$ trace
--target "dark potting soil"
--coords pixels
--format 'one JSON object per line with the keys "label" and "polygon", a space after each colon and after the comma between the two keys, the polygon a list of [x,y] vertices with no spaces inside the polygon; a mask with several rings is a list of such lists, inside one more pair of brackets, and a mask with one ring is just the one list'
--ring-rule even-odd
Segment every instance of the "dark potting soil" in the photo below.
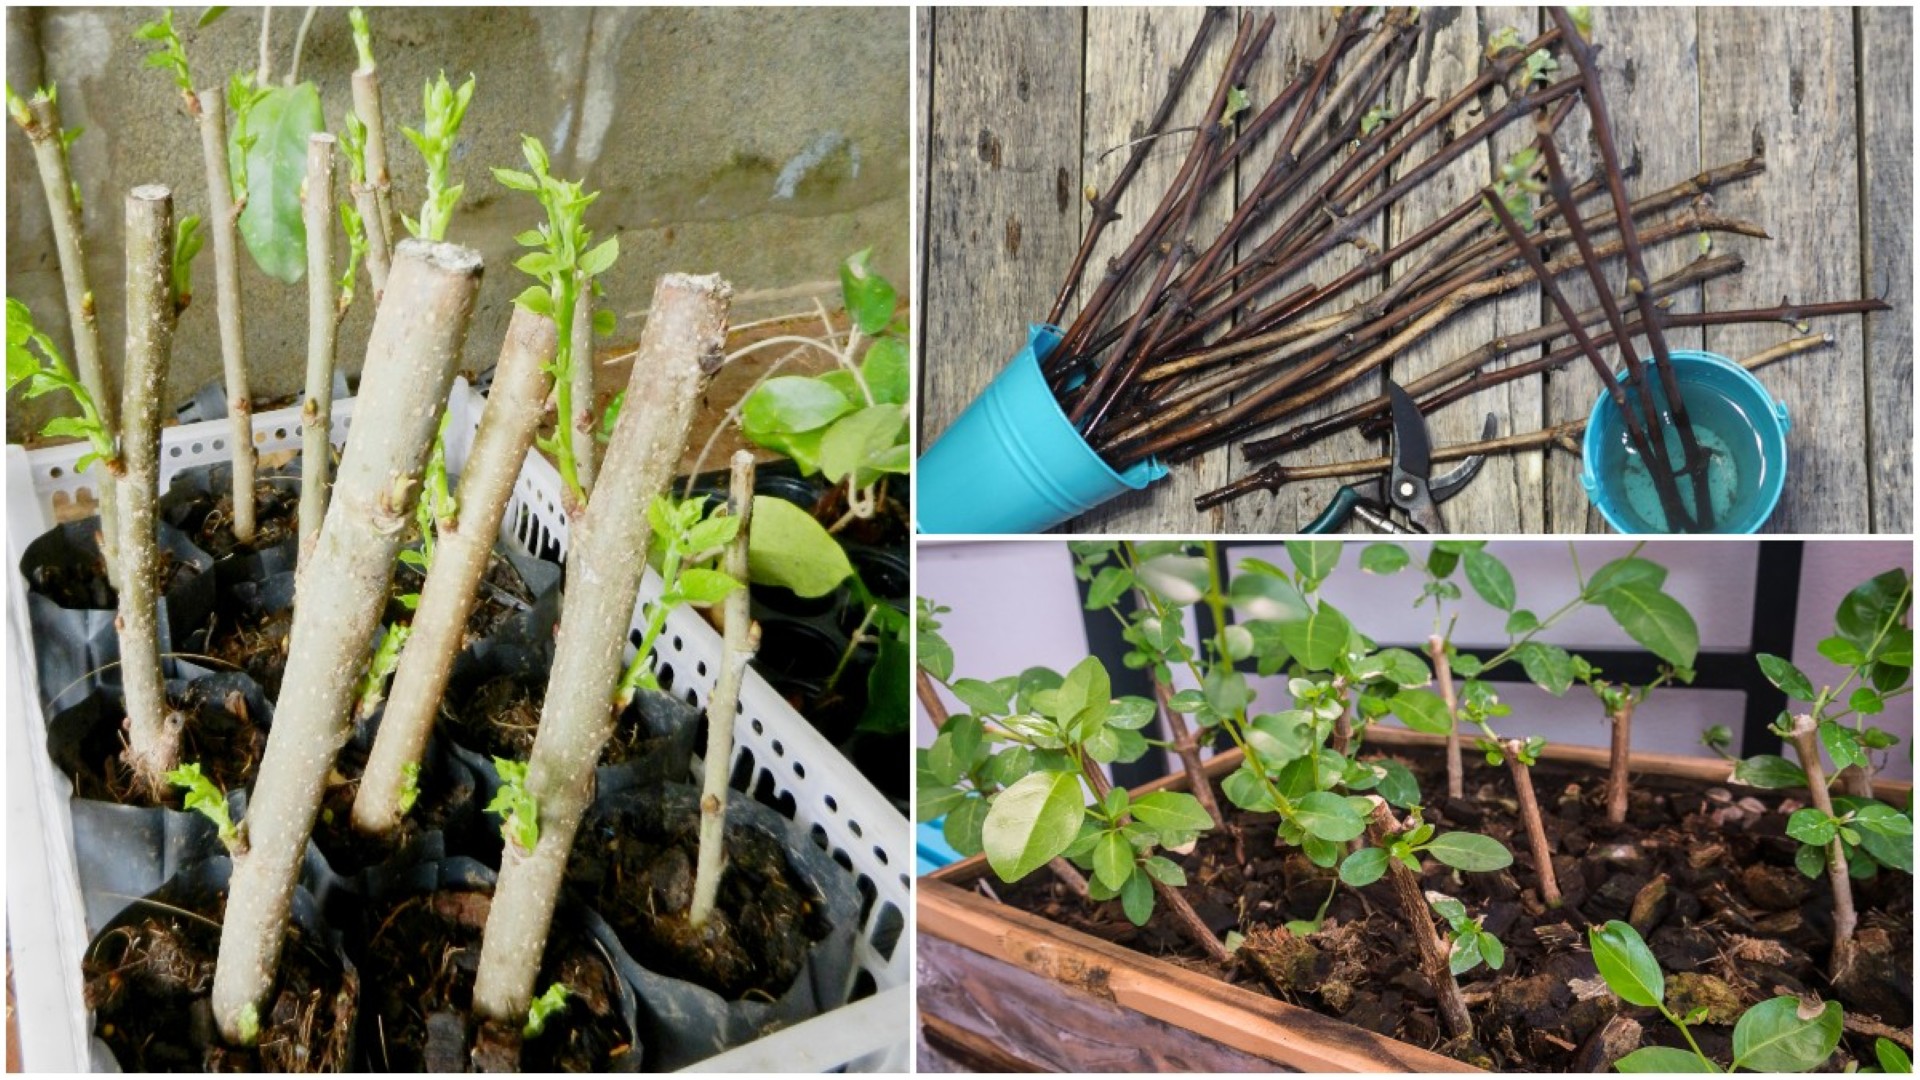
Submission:
{"label": "dark potting soil", "polygon": [[[535,676],[499,675],[480,685],[463,707],[443,706],[441,720],[449,737],[480,755],[528,761],[537,732],[545,686],[545,674]],[[601,754],[600,765],[617,765],[629,760],[646,744],[645,734],[629,724],[617,723]]]}
{"label": "dark potting soil", "polygon": [[484,892],[448,889],[375,903],[367,918],[375,930],[365,946],[364,978],[368,1013],[381,1021],[363,1028],[360,1046],[362,1068],[386,1072],[471,1071],[477,1062],[495,1070],[603,1072],[632,1049],[622,1016],[616,975],[610,962],[574,919],[555,918],[535,990],[538,994],[557,981],[570,988],[564,1008],[547,1019],[543,1034],[523,1041],[520,1028],[481,1023],[471,1013],[473,989],[491,897]]}
{"label": "dark potting soil", "polygon": [[[1685,1046],[1680,1034],[1653,1010],[1624,1006],[1605,989],[1587,945],[1587,927],[1615,918],[1636,925],[1668,976],[1669,1005],[1682,1015],[1705,1005],[1709,1021],[1693,1030],[1704,1051],[1723,1063],[1731,1058],[1731,1024],[1748,1005],[1782,994],[1813,994],[1843,1003],[1850,1022],[1870,1017],[1898,1029],[1912,1024],[1912,878],[1890,870],[1854,883],[1861,961],[1843,986],[1828,982],[1832,905],[1827,880],[1811,881],[1794,869],[1797,842],[1784,835],[1786,817],[1798,804],[1780,794],[1636,774],[1626,825],[1609,825],[1604,814],[1604,773],[1546,764],[1532,770],[1564,905],[1545,908],[1507,770],[1469,762],[1464,800],[1430,796],[1424,816],[1441,830],[1460,829],[1493,836],[1514,852],[1515,865],[1496,873],[1457,873],[1428,859],[1421,886],[1454,897],[1507,947],[1506,963],[1498,973],[1480,967],[1458,979],[1474,1020],[1478,1046],[1450,1048],[1482,1067],[1516,1071],[1593,1071],[1603,1066],[1601,1029],[1618,1013],[1643,1025],[1642,1045]],[[1241,831],[1248,862],[1242,866],[1229,833],[1217,829],[1180,861],[1191,884],[1183,892],[1217,935],[1236,929],[1247,937],[1240,960],[1229,968],[1206,960],[1159,912],[1144,929],[1132,926],[1115,902],[1091,905],[1071,896],[1045,871],[995,891],[1006,902],[1108,940],[1432,1050],[1447,1044],[1389,884],[1334,889],[1335,876],[1274,841],[1276,819],[1227,806],[1230,823]],[[1873,1063],[1872,1037],[1849,1031],[1834,1062]],[[1428,794],[1446,789],[1439,761],[1402,756]],[[1296,937],[1283,924],[1313,918],[1332,891],[1333,899],[1320,932]]]}
{"label": "dark potting soil", "polygon": [[210,505],[204,514],[194,514],[182,520],[198,520],[188,533],[196,545],[219,561],[235,556],[266,551],[298,538],[298,512],[300,481],[297,475],[256,478],[255,484],[255,534],[251,541],[243,543],[236,539],[233,529],[233,502],[230,490],[211,497]]}
{"label": "dark potting soil", "polygon": [[[188,684],[184,694],[168,693],[168,706],[185,717],[179,761],[197,763],[219,791],[228,792],[249,787],[267,742],[267,731],[254,723],[245,696],[235,689],[224,692],[199,684]],[[155,806],[155,802],[136,780],[122,757],[125,747],[124,734],[117,726],[103,723],[90,730],[81,742],[78,759],[80,767],[73,779],[76,797],[137,806]],[[160,804],[176,809],[182,808],[183,789],[169,788]]]}
{"label": "dark potting soil", "polygon": [[403,853],[424,833],[447,830],[459,812],[473,802],[474,790],[470,776],[463,771],[453,774],[437,771],[428,763],[421,768],[418,797],[395,831],[383,837],[369,836],[352,827],[352,808],[370,749],[350,742],[337,758],[328,779],[319,813],[314,823],[312,838],[336,873],[350,877]]}
{"label": "dark potting soil", "polygon": [[[292,608],[253,615],[226,611],[216,612],[206,646],[207,654],[229,668],[243,671],[259,683],[269,700],[278,700],[287,661],[293,618]],[[225,610],[233,605],[222,604]]]}
{"label": "dark potting soil", "polygon": [[698,813],[673,819],[670,835],[638,835],[628,827],[615,830],[605,843],[576,844],[569,861],[566,880],[588,905],[600,910],[636,961],[653,972],[699,984],[730,1000],[777,1000],[792,984],[814,943],[825,938],[831,930],[810,891],[792,876],[779,843],[754,828],[728,828],[726,835],[726,866],[721,878],[715,911],[705,927],[695,930],[684,917],[691,904],[698,843]]}
{"label": "dark potting soil", "polygon": [[[535,599],[511,563],[496,550],[490,557],[486,570],[477,586],[478,596],[469,612],[462,649],[496,633],[512,618],[527,611],[533,606]],[[396,565],[389,593],[388,621],[408,621],[410,614],[398,597],[418,593],[424,585],[424,576],[418,568],[401,563]]]}
{"label": "dark potting soil", "polygon": [[277,970],[278,984],[262,1013],[260,1039],[254,1048],[232,1048],[219,1040],[210,1001],[224,902],[210,893],[205,902],[150,915],[104,937],[83,961],[86,1003],[96,1014],[96,1034],[107,1042],[122,1069],[131,1072],[194,1071],[221,1072],[321,1072],[347,1069],[352,1025],[353,977],[342,972],[334,956],[298,924],[290,926]]}
{"label": "dark potting soil", "polygon": [[[118,606],[118,594],[108,582],[104,559],[96,555],[88,566],[41,565],[32,569],[30,585],[33,592],[46,596],[62,607],[75,610],[111,610]],[[188,562],[179,561],[165,546],[156,551],[160,565],[158,594],[163,596],[200,573],[199,568]]]}

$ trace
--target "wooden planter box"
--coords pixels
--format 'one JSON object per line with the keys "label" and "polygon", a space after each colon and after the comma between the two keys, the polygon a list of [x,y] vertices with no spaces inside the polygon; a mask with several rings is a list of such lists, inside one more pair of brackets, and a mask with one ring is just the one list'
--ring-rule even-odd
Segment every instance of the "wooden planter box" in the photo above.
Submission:
{"label": "wooden planter box", "polygon": [[[992,872],[981,856],[958,862],[922,879],[917,900],[918,994],[922,1044],[939,1054],[1002,1071],[1120,1072],[1129,1071],[1475,1072],[1458,1061],[1160,960],[988,899],[972,887]],[[1723,760],[1635,753],[1634,771],[1719,785],[1728,783],[1731,767]],[[1398,729],[1374,728],[1366,735],[1369,746],[1403,750],[1438,749],[1444,739]],[[1604,748],[1551,746],[1541,755],[1544,761],[1606,769],[1609,756]],[[1206,772],[1215,779],[1237,767],[1241,755],[1236,751],[1210,759]],[[1185,774],[1175,773],[1137,791],[1185,789]],[[1881,782],[1883,799],[1910,794],[1910,784]]]}

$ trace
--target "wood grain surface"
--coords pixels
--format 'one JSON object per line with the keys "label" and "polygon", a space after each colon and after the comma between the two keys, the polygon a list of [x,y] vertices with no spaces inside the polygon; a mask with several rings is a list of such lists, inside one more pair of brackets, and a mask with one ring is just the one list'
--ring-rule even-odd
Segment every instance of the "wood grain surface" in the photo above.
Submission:
{"label": "wood grain surface", "polygon": [[[1643,195],[1764,148],[1768,170],[1715,193],[1717,211],[1758,222],[1774,239],[1718,238],[1714,251],[1744,257],[1746,271],[1678,294],[1676,312],[1885,295],[1893,312],[1817,321],[1834,344],[1765,370],[1760,378],[1791,412],[1788,487],[1767,531],[1794,533],[1910,532],[1912,515],[1911,9],[1610,7],[1595,9],[1594,37],[1622,158],[1640,164],[1628,190]],[[1116,172],[1125,155],[1107,154],[1149,116],[1200,17],[1197,9],[937,9],[922,15],[924,154],[920,446],[930,445],[1022,344],[1026,323],[1044,317],[1090,214],[1081,190]],[[1190,498],[1250,469],[1237,445],[1180,464],[1168,480],[1075,519],[1064,532],[1292,532],[1331,499],[1336,481],[1302,482],[1201,514]],[[1479,479],[1443,510],[1454,532],[1596,532],[1604,528],[1579,485],[1577,456],[1560,450],[1489,460]],[[1459,88],[1490,38],[1507,25],[1529,38],[1550,23],[1536,7],[1424,8],[1415,59],[1385,90],[1393,105]],[[1429,423],[1439,446],[1473,437],[1490,411],[1504,434],[1584,418],[1599,390],[1596,376],[1581,363],[1477,394],[1436,413]],[[1409,379],[1502,334],[1540,325],[1546,308],[1532,286],[1475,306],[1342,393],[1339,405],[1380,394],[1386,378]],[[1389,209],[1362,238],[1379,245],[1404,237],[1478,185],[1532,133],[1524,119]],[[1256,109],[1322,47],[1334,20],[1326,9],[1285,8],[1249,90]],[[1088,271],[1092,275],[1152,205],[1189,143],[1176,134],[1154,150]],[[1671,331],[1674,348],[1702,347],[1737,358],[1794,336],[1792,326],[1764,325]],[[1223,24],[1171,123],[1188,124],[1223,67],[1232,28]],[[1292,463],[1343,461],[1385,452],[1383,444],[1350,431],[1284,457]],[[1559,142],[1577,179],[1593,169],[1584,110],[1575,110]],[[1699,255],[1697,236],[1649,247],[1649,273],[1657,279]],[[1346,245],[1293,282],[1324,281],[1363,255]],[[1244,194],[1267,161],[1257,150],[1239,166],[1233,195]],[[1576,307],[1596,299],[1586,281],[1562,277]],[[1447,127],[1456,134],[1503,98],[1500,92]],[[1351,294],[1356,301],[1392,278],[1387,274]],[[1540,356],[1538,348],[1510,355],[1495,366]],[[1625,281],[1618,259],[1607,268],[1617,290]]]}

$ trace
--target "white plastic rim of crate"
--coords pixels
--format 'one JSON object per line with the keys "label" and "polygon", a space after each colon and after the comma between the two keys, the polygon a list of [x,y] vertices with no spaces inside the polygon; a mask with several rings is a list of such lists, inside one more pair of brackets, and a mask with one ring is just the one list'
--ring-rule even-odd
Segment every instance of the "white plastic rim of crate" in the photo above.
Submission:
{"label": "white plastic rim of crate", "polygon": [[835,1069],[846,1062],[884,1053],[897,1046],[901,1049],[901,1062],[881,1066],[872,1071],[907,1072],[904,1049],[898,1033],[888,1028],[899,1016],[910,1012],[912,987],[904,985],[885,990],[826,1015],[836,1018],[835,1034],[827,1039],[811,1027],[813,1021],[771,1033],[747,1045],[688,1066],[682,1073],[715,1074],[817,1073]]}
{"label": "white plastic rim of crate", "polygon": [[[792,798],[796,816],[835,857],[873,891],[874,899],[855,946],[855,961],[879,991],[911,984],[909,917],[911,909],[912,836],[909,824],[862,774],[751,668],[743,685],[735,732],[735,772],[742,757],[750,755],[754,768],[748,792],[769,781],[775,793]],[[561,481],[556,468],[537,452],[529,454],[502,520],[500,539],[523,552],[537,553],[544,545],[566,550],[567,524],[559,499]],[[658,668],[672,670],[672,688],[703,708],[717,678],[722,646],[720,637],[699,614],[683,607],[670,613],[658,647]],[[626,655],[630,659],[649,606],[661,595],[663,583],[655,571],[647,570],[636,605]],[[832,1046],[841,1009],[799,1024]],[[903,1048],[911,1033],[911,1012],[902,1004],[893,1028]],[[484,398],[468,389],[470,422],[477,427]],[[448,434],[448,468],[454,472],[465,462]],[[723,1063],[748,1050],[744,1046],[713,1059]],[[883,954],[874,939],[890,938],[890,949]],[[876,1061],[863,1061],[867,1070],[880,1067]]]}

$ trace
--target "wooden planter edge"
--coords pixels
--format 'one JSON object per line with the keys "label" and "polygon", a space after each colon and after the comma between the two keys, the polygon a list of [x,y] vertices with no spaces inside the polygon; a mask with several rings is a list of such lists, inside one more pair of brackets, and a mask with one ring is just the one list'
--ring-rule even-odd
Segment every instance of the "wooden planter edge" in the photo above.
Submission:
{"label": "wooden planter edge", "polygon": [[[1191,1031],[1235,1049],[1306,1072],[1473,1072],[1461,1062],[1160,960],[981,896],[965,886],[991,872],[981,855],[951,865],[923,878],[916,902],[917,929],[1065,986]],[[1730,786],[1731,765],[1723,760],[1661,754],[1634,754],[1633,771]],[[1429,750],[1444,747],[1445,738],[1394,728],[1369,730],[1367,745],[1390,750]],[[1552,745],[1542,753],[1542,761],[1607,768],[1609,754],[1604,748]],[[1204,771],[1215,779],[1239,766],[1241,754],[1236,750],[1210,758]],[[1135,794],[1186,788],[1186,775],[1177,772],[1135,789]],[[1911,795],[1910,783],[1881,782],[1882,795]]]}

